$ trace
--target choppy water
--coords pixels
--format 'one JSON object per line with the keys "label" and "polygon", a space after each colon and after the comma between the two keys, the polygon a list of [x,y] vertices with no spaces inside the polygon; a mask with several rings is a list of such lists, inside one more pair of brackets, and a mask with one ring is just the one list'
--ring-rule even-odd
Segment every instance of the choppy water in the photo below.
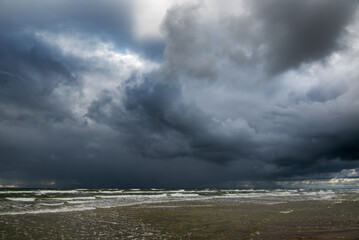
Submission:
{"label": "choppy water", "polygon": [[234,202],[252,202],[270,204],[279,202],[298,201],[312,200],[341,201],[346,200],[355,201],[359,200],[359,189],[333,190],[306,190],[302,189],[296,190],[287,190],[283,189],[271,190],[264,190],[222,189],[195,189],[191,190],[179,189],[174,190],[162,189],[55,189],[0,189],[0,215],[33,214],[51,212],[64,212],[89,210],[99,208],[107,208],[119,206],[126,206],[156,203],[180,201],[220,201],[222,200]]}

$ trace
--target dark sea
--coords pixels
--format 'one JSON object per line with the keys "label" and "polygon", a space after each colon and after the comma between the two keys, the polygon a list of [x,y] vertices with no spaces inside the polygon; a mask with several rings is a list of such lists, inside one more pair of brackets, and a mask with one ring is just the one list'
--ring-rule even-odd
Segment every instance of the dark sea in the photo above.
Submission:
{"label": "dark sea", "polygon": [[270,204],[286,201],[321,200],[322,201],[336,201],[338,202],[346,200],[359,201],[359,189],[344,189],[334,190],[330,189],[322,190],[310,190],[300,189],[296,190],[280,189],[269,190],[261,189],[176,189],[169,190],[165,189],[0,189],[0,215],[32,214],[36,214],[52,212],[62,212],[81,211],[122,206],[129,206],[156,203],[161,203],[181,201],[186,201],[213,202],[223,200],[236,203],[246,202]]}

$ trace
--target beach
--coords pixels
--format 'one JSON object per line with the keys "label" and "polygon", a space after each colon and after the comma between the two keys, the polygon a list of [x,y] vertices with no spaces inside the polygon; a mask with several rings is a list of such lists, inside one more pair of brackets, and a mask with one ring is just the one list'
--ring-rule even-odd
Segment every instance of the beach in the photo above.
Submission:
{"label": "beach", "polygon": [[[239,192],[236,198],[232,196],[206,196],[193,199],[185,197],[175,199],[128,204],[122,206],[100,207],[93,209],[80,208],[60,211],[58,207],[53,206],[57,211],[32,212],[11,214],[7,211],[0,216],[0,239],[7,239],[359,239],[359,202],[355,197],[357,193],[342,195],[336,193],[335,197],[316,199],[295,198],[288,196],[275,197],[261,196],[261,200],[238,197],[249,193]],[[325,196],[330,193],[323,191],[320,196]],[[285,191],[276,191],[282,195]],[[311,191],[318,194],[320,191]],[[181,192],[176,193],[188,194]]]}

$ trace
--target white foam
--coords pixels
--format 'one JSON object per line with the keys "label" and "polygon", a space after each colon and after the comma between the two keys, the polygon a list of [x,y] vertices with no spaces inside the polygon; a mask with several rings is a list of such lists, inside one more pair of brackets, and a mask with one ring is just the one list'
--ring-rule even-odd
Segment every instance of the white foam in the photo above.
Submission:
{"label": "white foam", "polygon": [[244,193],[235,191],[235,193],[224,193],[226,194],[216,196],[216,198],[254,198],[252,199],[259,198],[273,198],[292,197],[296,197],[300,196],[300,193],[292,191],[281,191],[277,190],[273,192],[266,191],[268,192],[254,192]]}
{"label": "white foam", "polygon": [[73,201],[67,201],[68,204],[81,204],[92,203],[95,201],[91,200],[93,201],[89,200],[85,201],[87,200],[83,201],[75,200]]}
{"label": "white foam", "polygon": [[33,202],[37,199],[33,198],[5,198],[8,200],[13,201],[28,202]]}
{"label": "white foam", "polygon": [[9,191],[0,191],[0,194],[27,194],[25,193],[32,194],[39,192],[37,191],[29,191],[31,190],[27,191],[20,191],[13,190]]}
{"label": "white foam", "polygon": [[189,193],[191,194],[179,193],[174,193],[170,194],[170,196],[175,197],[198,197],[199,195],[200,194]]}
{"label": "white foam", "polygon": [[77,190],[40,190],[39,193],[42,194],[48,194],[63,193],[72,193],[70,194],[75,193],[79,193],[79,191]]}
{"label": "white foam", "polygon": [[214,193],[218,191],[214,190],[209,190],[205,189],[207,190],[202,190],[194,191],[192,192],[205,193]]}
{"label": "white foam", "polygon": [[101,190],[97,193],[109,194],[122,193],[123,193],[123,190],[112,190],[114,191],[110,190]]}
{"label": "white foam", "polygon": [[[128,192],[126,193],[135,194],[147,194],[160,193],[164,193],[169,191],[130,191],[132,192]],[[100,193],[102,193],[101,191]],[[122,193],[124,193],[123,191]]]}
{"label": "white foam", "polygon": [[226,190],[222,190],[220,191],[229,192],[249,192],[260,191],[264,191],[262,190],[247,189],[228,189]]}
{"label": "white foam", "polygon": [[161,192],[172,193],[209,193],[218,192],[215,190],[207,190],[209,189],[203,190],[186,190],[182,189],[180,190],[164,191]]}
{"label": "white foam", "polygon": [[237,194],[222,194],[224,195],[214,196],[218,198],[225,197],[239,197],[239,195]]}
{"label": "white foam", "polygon": [[294,211],[292,210],[288,210],[286,211],[280,211],[281,214],[285,214],[292,213]]}
{"label": "white foam", "polygon": [[46,206],[60,206],[65,204],[62,202],[60,203],[39,203],[39,205]]}
{"label": "white foam", "polygon": [[167,197],[167,194],[163,194],[147,195],[135,195],[128,194],[124,195],[97,195],[94,197],[104,199],[126,198],[138,199],[147,198],[160,198]]}
{"label": "white foam", "polygon": [[173,192],[185,192],[187,190],[183,189],[181,189],[179,190]]}
{"label": "white foam", "polygon": [[80,197],[64,198],[49,198],[52,200],[69,201],[76,200],[94,200],[97,198],[93,196],[90,197]]}
{"label": "white foam", "polygon": [[91,207],[87,207],[83,208],[68,208],[54,209],[50,209],[36,210],[13,212],[6,212],[0,213],[0,215],[17,215],[30,214],[34,214],[51,213],[55,213],[68,212],[85,211],[90,210],[94,210],[97,208]]}
{"label": "white foam", "polygon": [[164,198],[168,197],[168,195],[164,193],[165,194],[161,194],[149,195],[142,195],[142,197],[147,198]]}
{"label": "white foam", "polygon": [[129,198],[133,196],[134,195],[96,195],[95,198],[105,199],[109,199],[124,198]]}
{"label": "white foam", "polygon": [[337,197],[337,195],[334,191],[330,190],[321,190],[319,191],[303,192],[303,195],[308,198],[312,200],[329,200]]}
{"label": "white foam", "polygon": [[20,191],[15,190],[11,190],[9,191],[0,191],[0,194],[43,194],[41,195],[48,194],[53,194],[60,193],[64,194],[68,193],[71,194],[75,193],[79,193],[79,190],[18,190]]}

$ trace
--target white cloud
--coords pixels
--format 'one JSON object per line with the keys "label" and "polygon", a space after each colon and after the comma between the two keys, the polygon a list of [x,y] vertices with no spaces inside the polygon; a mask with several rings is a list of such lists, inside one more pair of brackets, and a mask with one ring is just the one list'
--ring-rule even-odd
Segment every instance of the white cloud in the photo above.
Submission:
{"label": "white cloud", "polygon": [[140,56],[126,49],[122,51],[118,49],[110,42],[106,42],[96,37],[77,34],[69,34],[45,32],[36,32],[35,34],[39,39],[60,49],[63,54],[79,59],[89,66],[84,66],[84,70],[77,72],[76,77],[80,78],[81,89],[74,88],[70,85],[62,85],[56,88],[53,93],[60,101],[67,102],[71,107],[74,114],[80,119],[85,115],[90,104],[104,91],[116,92],[116,95],[120,96],[122,88],[127,84],[126,80],[130,78],[133,73],[140,74],[152,71],[154,69],[158,68],[158,64],[141,58]]}
{"label": "white cloud", "polygon": [[240,1],[224,0],[220,1],[212,0],[199,0],[195,1],[187,0],[158,0],[154,1],[140,0],[133,1],[134,7],[134,11],[133,16],[135,25],[133,29],[135,36],[140,39],[153,38],[157,39],[165,37],[161,31],[161,25],[163,20],[167,13],[167,10],[175,6],[185,4],[198,4],[202,5],[200,12],[202,23],[211,24],[211,22],[215,22],[231,15],[235,16],[248,14],[244,4],[245,1]]}
{"label": "white cloud", "polygon": [[185,2],[184,0],[179,1],[177,0],[160,0],[154,1],[138,0],[134,0],[134,8],[135,8],[133,16],[135,25],[134,29],[133,29],[135,36],[141,39],[146,38],[163,38],[160,28],[162,21],[165,16],[167,11],[172,5],[176,3]]}

